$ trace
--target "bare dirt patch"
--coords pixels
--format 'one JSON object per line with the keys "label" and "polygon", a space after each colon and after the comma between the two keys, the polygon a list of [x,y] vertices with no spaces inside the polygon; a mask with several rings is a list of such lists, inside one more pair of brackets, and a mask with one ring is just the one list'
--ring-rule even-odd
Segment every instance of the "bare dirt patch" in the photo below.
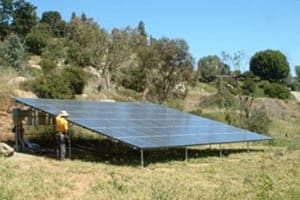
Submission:
{"label": "bare dirt patch", "polygon": [[299,92],[294,91],[290,93],[295,97],[298,102],[300,102],[300,92]]}

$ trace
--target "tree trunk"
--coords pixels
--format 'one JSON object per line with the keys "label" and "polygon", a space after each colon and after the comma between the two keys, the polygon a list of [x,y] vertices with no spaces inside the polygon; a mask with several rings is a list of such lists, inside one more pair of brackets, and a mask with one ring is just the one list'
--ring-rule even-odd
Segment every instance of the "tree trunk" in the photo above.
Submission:
{"label": "tree trunk", "polygon": [[109,100],[110,96],[111,88],[110,79],[110,75],[108,66],[106,66],[104,70],[104,76],[106,87],[107,97]]}

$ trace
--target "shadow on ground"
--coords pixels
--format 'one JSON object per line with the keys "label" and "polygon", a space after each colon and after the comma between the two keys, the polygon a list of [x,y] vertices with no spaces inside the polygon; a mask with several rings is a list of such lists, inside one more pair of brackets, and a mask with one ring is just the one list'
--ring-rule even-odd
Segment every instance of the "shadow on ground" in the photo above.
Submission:
{"label": "shadow on ground", "polygon": [[[77,160],[97,162],[102,162],[111,164],[116,165],[139,166],[141,165],[140,150],[138,149],[134,149],[125,144],[119,143],[114,142],[108,139],[84,139],[72,139],[72,147],[71,156],[73,160]],[[145,166],[155,163],[162,163],[172,161],[185,161],[185,148],[172,148],[170,149],[166,149],[150,150],[144,151],[144,158]],[[49,157],[55,159],[56,155],[55,146],[55,139],[45,140],[40,138],[38,139],[32,139],[31,141],[40,145],[42,150],[38,152],[28,152],[33,154],[38,155]],[[188,158],[192,159],[195,158],[220,157],[220,153],[219,149],[214,148],[200,149],[196,149],[188,149]],[[235,149],[231,148],[223,148],[222,151],[222,156],[227,156],[233,154],[248,152],[246,148]],[[252,149],[250,148],[249,152],[260,152],[265,151],[262,149]]]}

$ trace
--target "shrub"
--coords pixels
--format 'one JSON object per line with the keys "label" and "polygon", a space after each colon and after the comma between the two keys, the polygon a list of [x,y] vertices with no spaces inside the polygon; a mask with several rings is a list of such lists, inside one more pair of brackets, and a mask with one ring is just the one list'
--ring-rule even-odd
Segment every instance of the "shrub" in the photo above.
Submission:
{"label": "shrub", "polygon": [[5,61],[15,68],[19,68],[23,65],[22,64],[24,57],[25,52],[24,47],[18,35],[12,34],[4,41],[3,46],[1,50],[1,53]]}
{"label": "shrub", "polygon": [[273,98],[286,99],[288,99],[290,96],[290,92],[287,87],[277,83],[269,83],[271,84],[266,84],[262,87],[264,87],[264,91],[265,95]]}
{"label": "shrub", "polygon": [[41,55],[42,51],[42,49],[46,47],[48,39],[47,35],[43,33],[38,30],[33,30],[35,31],[32,31],[26,36],[25,41],[26,46],[29,52],[30,52],[37,55]]}
{"label": "shrub", "polygon": [[300,91],[300,81],[294,81],[291,85],[291,90],[296,91]]}
{"label": "shrub", "polygon": [[86,83],[86,76],[83,70],[79,67],[68,67],[66,68],[65,68],[62,74],[63,79],[67,82],[70,88],[74,94],[82,94],[84,87]]}
{"label": "shrub", "polygon": [[225,113],[225,121],[229,124],[245,129],[255,132],[260,133],[267,134],[270,126],[271,120],[266,113],[263,108],[258,108],[256,109],[249,109],[249,113],[247,117],[244,112],[240,112],[239,114],[235,113],[228,113],[230,112]]}
{"label": "shrub", "polygon": [[175,99],[171,98],[173,99],[168,99],[164,102],[164,106],[165,105],[168,107],[179,110],[183,110],[183,108],[184,100],[180,99],[176,98],[178,99]]}
{"label": "shrub", "polygon": [[43,98],[71,99],[75,97],[75,94],[82,92],[84,85],[85,81],[84,76],[82,69],[74,67],[70,67],[65,69],[62,73],[57,69],[55,63],[51,60],[47,59],[43,59],[40,63],[43,73],[39,75],[36,79],[32,80],[25,84],[25,87],[33,91],[38,97]]}
{"label": "shrub", "polygon": [[256,92],[256,85],[253,79],[249,78],[246,78],[242,86],[242,92],[244,95],[248,95],[253,94]]}
{"label": "shrub", "polygon": [[143,72],[142,68],[138,67],[134,67],[130,68],[125,68],[121,69],[121,72],[118,78],[118,81],[123,87],[134,90],[138,92],[142,92],[145,88],[146,82],[145,84],[146,76],[144,72]]}
{"label": "shrub", "polygon": [[43,75],[28,83],[29,88],[39,97],[42,98],[69,99],[70,99],[74,98],[74,94],[70,87],[69,82],[61,76],[58,76],[46,77]]}

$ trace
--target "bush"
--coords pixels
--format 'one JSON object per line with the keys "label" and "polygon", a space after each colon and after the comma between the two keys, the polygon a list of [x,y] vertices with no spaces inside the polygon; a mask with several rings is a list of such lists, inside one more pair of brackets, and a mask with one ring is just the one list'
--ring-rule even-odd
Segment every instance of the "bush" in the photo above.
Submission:
{"label": "bush", "polygon": [[259,133],[267,134],[268,132],[271,121],[267,114],[262,107],[258,109],[250,109],[250,113],[247,117],[244,113],[238,113],[240,114],[235,113],[231,113],[227,112],[225,115],[225,119],[227,123],[244,129]]}
{"label": "bush", "polygon": [[133,67],[131,68],[125,68],[121,69],[121,72],[118,78],[118,81],[123,87],[134,90],[138,92],[140,92],[144,91],[146,83],[145,80],[146,80],[146,76],[141,67]]}
{"label": "bush", "polygon": [[174,98],[170,99],[167,99],[164,103],[165,106],[178,110],[183,110],[183,108],[184,100],[180,99],[176,98],[178,99],[173,99]]}
{"label": "bush", "polygon": [[65,79],[69,86],[72,91],[72,93],[77,94],[82,94],[84,87],[86,83],[86,76],[82,68],[78,67],[68,67],[66,68],[65,68],[62,74],[63,79]]}
{"label": "bush", "polygon": [[29,52],[30,52],[37,55],[41,55],[42,51],[42,49],[46,47],[48,39],[47,35],[43,33],[38,30],[33,30],[35,31],[32,31],[26,36],[25,41],[26,46]]}
{"label": "bush", "polygon": [[3,45],[1,49],[1,57],[3,57],[5,61],[13,67],[15,68],[19,68],[23,66],[22,65],[24,57],[25,52],[23,44],[21,40],[18,35],[12,34],[3,42]]}
{"label": "bush", "polygon": [[251,78],[246,78],[242,86],[242,93],[245,95],[255,94],[256,90],[256,85],[253,79]]}
{"label": "bush", "polygon": [[32,90],[38,97],[43,98],[71,99],[75,97],[75,94],[81,94],[83,90],[85,82],[85,75],[82,69],[78,67],[69,67],[64,69],[62,73],[57,69],[55,63],[51,60],[47,59],[43,59],[40,63],[43,73],[39,75],[36,79],[32,80],[25,84],[25,88]]}
{"label": "bush", "polygon": [[74,98],[74,94],[71,88],[70,87],[69,82],[61,76],[58,76],[46,77],[43,75],[34,80],[29,82],[27,86],[28,87],[39,97],[41,98],[45,98],[66,99],[70,99]]}
{"label": "bush", "polygon": [[291,86],[291,90],[296,91],[300,91],[300,81],[295,81],[291,84],[290,88]]}
{"label": "bush", "polygon": [[264,87],[264,91],[265,95],[271,97],[271,98],[288,99],[290,96],[290,92],[287,87],[277,83],[269,83],[271,84],[266,84],[262,87]]}

